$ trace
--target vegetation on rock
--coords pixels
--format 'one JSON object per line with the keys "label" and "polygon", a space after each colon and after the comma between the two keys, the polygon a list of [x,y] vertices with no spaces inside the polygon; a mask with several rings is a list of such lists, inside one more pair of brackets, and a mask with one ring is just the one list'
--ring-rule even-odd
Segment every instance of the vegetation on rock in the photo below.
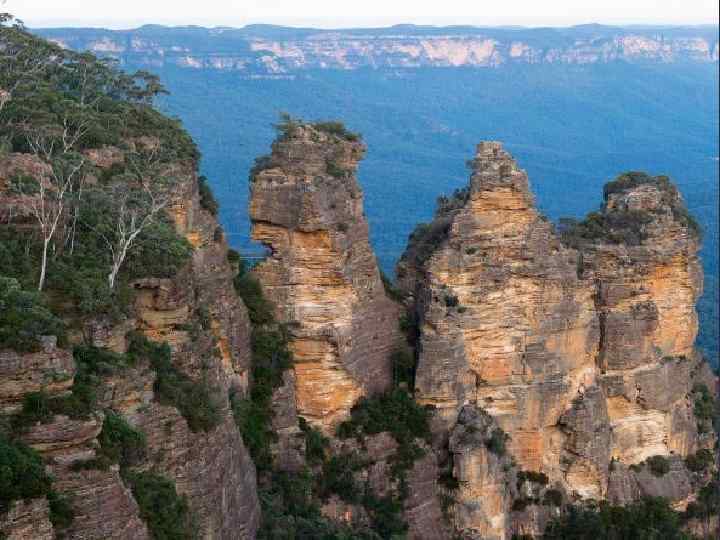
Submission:
{"label": "vegetation on rock", "polygon": [[147,525],[152,537],[156,540],[191,540],[197,537],[196,530],[186,497],[178,495],[174,483],[163,476],[149,471],[129,472],[124,473],[124,479],[131,487],[133,495],[140,509],[140,515]]}
{"label": "vegetation on rock", "polygon": [[215,393],[206,380],[195,381],[177,369],[173,362],[170,348],[167,343],[158,344],[151,341],[139,333],[132,333],[130,337],[129,354],[136,358],[147,359],[156,373],[156,379],[154,385],[154,393],[160,403],[173,406],[178,409],[187,422],[190,429],[195,432],[200,431],[209,431],[215,428],[222,420]]}

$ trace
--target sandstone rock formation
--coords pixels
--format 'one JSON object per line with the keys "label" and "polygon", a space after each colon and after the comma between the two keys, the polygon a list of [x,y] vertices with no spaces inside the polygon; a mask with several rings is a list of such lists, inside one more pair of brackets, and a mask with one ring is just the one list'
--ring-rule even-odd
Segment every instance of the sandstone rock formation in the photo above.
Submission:
{"label": "sandstone rock formation", "polygon": [[[207,432],[194,432],[176,408],[158,403],[153,388],[155,373],[145,361],[131,369],[114,372],[104,380],[95,412],[86,420],[56,416],[49,422],[31,426],[21,440],[41,453],[55,479],[53,488],[69,498],[75,516],[67,533],[72,538],[150,538],[132,493],[113,464],[108,470],[79,469],[73,465],[95,457],[105,409],[117,412],[147,436],[148,468],[173,480],[179,494],[186,495],[201,538],[254,538],[260,517],[254,466],[231,415],[227,398],[230,388],[245,392],[248,385],[250,327],[247,314],[232,285],[234,272],[227,260],[227,248],[214,217],[200,206],[197,179],[192,167],[178,164],[180,180],[168,213],[176,228],[194,247],[192,260],[171,279],[149,278],[135,281],[133,317],[118,322],[104,317],[81,321],[83,331],[68,335],[73,344],[84,338],[92,345],[125,353],[128,331],[137,330],[153,341],[170,343],[173,365],[195,380],[205,380],[213,390],[219,408],[220,424]],[[46,339],[41,352],[19,354],[13,351],[0,351],[0,404],[7,415],[17,411],[25,394],[42,390],[52,397],[69,393],[77,370],[70,350],[58,348],[52,339]],[[0,529],[12,538],[53,538],[52,527],[40,515],[47,504],[43,499],[18,503],[0,521]],[[28,525],[28,513],[37,514]],[[112,160],[100,165],[112,166]]]}
{"label": "sandstone rock formation", "polygon": [[[463,461],[455,433],[465,424],[457,415],[488,414],[509,435],[508,450],[521,470],[543,473],[564,492],[577,497],[626,501],[645,495],[664,495],[680,503],[692,490],[689,482],[646,483],[622,472],[654,455],[685,456],[711,444],[709,436],[698,435],[691,396],[694,382],[707,380],[707,367],[692,349],[698,327],[695,306],[702,283],[696,229],[676,189],[666,178],[630,173],[607,185],[602,211],[562,232],[562,241],[551,224],[534,209],[526,175],[497,142],[479,144],[469,187],[441,200],[433,223],[417,227],[398,266],[398,280],[411,296],[419,329],[416,400],[435,407],[443,421],[438,437],[451,428],[450,450]],[[509,533],[508,504],[497,484],[504,474],[486,472],[488,460],[483,448],[470,454],[483,465],[471,479],[456,463],[456,471],[467,482],[459,507],[461,528],[504,539]],[[498,497],[480,498],[480,493],[495,489]]]}
{"label": "sandstone rock formation", "polygon": [[324,129],[319,125],[291,125],[273,145],[272,154],[263,160],[252,178],[250,211],[253,238],[270,248],[270,256],[252,271],[260,279],[265,295],[275,304],[275,317],[279,323],[287,325],[294,362],[297,407],[300,415],[327,433],[348,415],[350,409],[359,397],[387,389],[391,381],[389,356],[400,338],[398,327],[399,308],[386,297],[375,257],[368,243],[368,226],[363,213],[362,193],[355,177],[355,170],[365,151],[365,146],[353,136]]}

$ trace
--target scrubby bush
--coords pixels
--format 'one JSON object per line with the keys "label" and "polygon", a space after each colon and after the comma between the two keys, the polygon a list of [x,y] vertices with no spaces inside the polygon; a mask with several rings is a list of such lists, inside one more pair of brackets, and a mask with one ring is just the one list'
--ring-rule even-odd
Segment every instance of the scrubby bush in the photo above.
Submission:
{"label": "scrubby bush", "polygon": [[380,274],[386,296],[393,300],[397,302],[403,302],[405,298],[404,292],[394,284],[390,278],[383,272],[385,271],[380,270]]}
{"label": "scrubby bush", "polygon": [[359,141],[363,138],[360,134],[349,131],[342,122],[336,121],[324,121],[311,124],[316,130],[324,132],[328,134],[333,135],[350,142],[355,142]]}
{"label": "scrubby bush", "polygon": [[180,371],[173,365],[171,351],[168,343],[158,344],[150,341],[141,334],[136,332],[130,334],[129,354],[138,359],[147,359],[156,373],[156,379],[154,385],[154,393],[160,403],[173,406],[178,409],[187,422],[191,431],[209,431],[213,429],[220,423],[221,419],[219,406],[211,388],[205,380],[195,381]]}
{"label": "scrubby bush", "polygon": [[523,482],[527,481],[538,484],[544,486],[548,484],[549,480],[548,476],[544,473],[535,471],[522,471],[522,470],[517,473],[517,484],[519,489]]}
{"label": "scrubby bush", "polygon": [[144,433],[131,426],[121,415],[107,410],[102,429],[98,439],[101,448],[99,453],[111,463],[118,463],[123,467],[131,466],[140,463],[145,457],[147,443]]}
{"label": "scrubby bush", "polygon": [[186,497],[178,495],[174,482],[161,475],[147,471],[135,472],[126,471],[124,477],[131,487],[134,497],[138,504],[140,511],[140,515],[147,525],[153,538],[157,540],[193,540],[196,536],[196,527]]}
{"label": "scrubby bush", "polygon": [[700,449],[694,454],[689,455],[685,458],[685,462],[687,469],[693,472],[701,472],[706,470],[711,467],[714,461],[714,456],[711,450],[705,449]]}
{"label": "scrubby bush", "polygon": [[21,499],[30,499],[45,496],[51,491],[52,479],[46,472],[39,454],[21,442],[11,441],[0,435],[0,513],[7,511],[13,501]]}
{"label": "scrubby bush", "polygon": [[718,406],[715,399],[705,384],[701,383],[697,383],[693,386],[692,393],[694,404],[693,411],[696,419],[697,427],[699,433],[708,433],[712,429],[714,417],[717,413]]}
{"label": "scrubby bush", "polygon": [[408,389],[412,390],[414,386],[416,367],[416,359],[411,349],[406,346],[402,346],[393,351],[390,358],[393,371],[393,380],[396,387],[404,384]]}
{"label": "scrubby bush", "polygon": [[648,467],[654,476],[661,477],[670,472],[670,464],[667,458],[661,455],[657,455],[655,456],[649,457],[646,461]]}
{"label": "scrubby bush", "polygon": [[640,539],[689,540],[689,536],[682,530],[679,514],[673,510],[666,499],[649,497],[626,506],[614,506],[607,503],[594,504],[590,503],[580,506],[572,506],[561,516],[549,522],[542,537],[546,540],[595,540]]}
{"label": "scrubby bush", "polygon": [[250,319],[254,325],[263,325],[271,323],[274,320],[272,304],[264,297],[261,284],[256,277],[249,272],[244,272],[237,275],[234,279],[234,287],[240,297],[247,308]]}
{"label": "scrubby bush", "polygon": [[491,433],[490,437],[485,441],[485,445],[489,451],[499,456],[505,455],[506,451],[506,441],[508,437],[500,428],[495,428]]}
{"label": "scrubby bush", "polygon": [[45,305],[38,293],[24,290],[16,279],[0,276],[0,349],[13,349],[19,352],[31,352],[41,350],[39,336],[50,335],[58,336],[61,342],[64,336],[64,326],[61,320],[53,315]]}
{"label": "scrubby bush", "polygon": [[322,434],[319,430],[313,427],[303,418],[299,416],[299,426],[305,437],[305,452],[306,462],[310,465],[322,464],[325,459],[327,449],[330,443],[329,439]]}
{"label": "scrubby bush", "polygon": [[208,211],[208,212],[214,216],[218,215],[219,205],[205,176],[199,176],[198,178],[199,200],[201,207]]}

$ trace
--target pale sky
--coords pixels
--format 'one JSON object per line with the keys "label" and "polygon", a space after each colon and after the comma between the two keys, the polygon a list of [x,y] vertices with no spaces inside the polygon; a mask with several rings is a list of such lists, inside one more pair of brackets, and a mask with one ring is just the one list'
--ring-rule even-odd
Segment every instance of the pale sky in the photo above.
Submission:
{"label": "pale sky", "polygon": [[31,27],[54,26],[101,26],[113,28],[129,28],[148,23],[179,25],[183,24],[239,26],[260,22],[298,26],[333,27],[364,26],[386,26],[399,23],[499,25],[562,26],[595,22],[609,24],[701,24],[718,22],[718,0],[416,0],[121,0],[4,0],[0,0],[0,11],[9,11]]}

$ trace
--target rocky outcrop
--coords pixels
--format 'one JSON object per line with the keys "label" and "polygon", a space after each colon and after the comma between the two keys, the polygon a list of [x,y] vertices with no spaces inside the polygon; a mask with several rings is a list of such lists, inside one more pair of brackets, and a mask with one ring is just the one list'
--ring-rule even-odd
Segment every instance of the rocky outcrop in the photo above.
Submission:
{"label": "rocky outcrop", "polygon": [[363,213],[362,193],[355,177],[355,170],[365,151],[365,146],[353,136],[306,124],[289,126],[273,145],[272,154],[261,161],[252,179],[250,211],[253,238],[270,248],[269,257],[252,270],[262,284],[263,292],[274,303],[276,320],[288,328],[294,364],[297,407],[299,414],[328,433],[345,418],[359,397],[387,389],[391,381],[389,356],[400,338],[398,326],[399,308],[386,297],[375,258],[368,241],[368,226]]}
{"label": "rocky outcrop", "polygon": [[577,277],[575,252],[564,247],[553,234],[552,225],[534,209],[526,175],[497,143],[480,143],[469,188],[445,201],[432,225],[417,229],[398,268],[398,278],[414,296],[421,332],[415,397],[422,403],[435,406],[450,427],[462,405],[474,403],[489,412],[510,436],[510,450],[524,470],[551,471],[557,477],[562,476],[559,457],[562,438],[557,421],[583,389],[595,384],[595,360],[600,335],[591,282]]}
{"label": "rocky outcrop", "polygon": [[[556,234],[554,226],[535,210],[526,175],[497,142],[478,144],[469,186],[448,198],[441,198],[433,223],[417,227],[398,266],[399,283],[412,297],[419,332],[416,400],[435,407],[443,422],[435,429],[440,442],[450,430],[450,449],[458,459],[457,432],[465,430],[463,418],[486,413],[509,435],[508,450],[521,470],[545,474],[559,491],[577,497],[626,502],[645,495],[666,496],[681,505],[695,488],[679,459],[665,481],[622,471],[653,456],[685,456],[711,444],[712,436],[699,435],[693,411],[692,385],[707,381],[707,367],[692,349],[697,331],[696,304],[703,279],[697,257],[698,234],[678,192],[667,178],[629,172],[606,186],[602,210]],[[460,529],[483,535],[538,534],[551,514],[536,511],[508,514],[508,495],[498,485],[505,473],[489,471],[487,452],[480,446],[472,455],[479,473],[469,476],[456,466],[466,484],[458,510]],[[499,496],[487,498],[494,489]]]}
{"label": "rocky outcrop", "polygon": [[[454,510],[457,528],[462,531],[466,538],[496,540],[505,538],[510,525],[510,511],[513,499],[516,495],[515,472],[509,455],[505,454],[504,445],[505,436],[490,415],[474,406],[464,406],[461,411],[450,436],[449,447],[453,461],[453,474],[460,485]],[[495,446],[490,446],[493,439]]]}

